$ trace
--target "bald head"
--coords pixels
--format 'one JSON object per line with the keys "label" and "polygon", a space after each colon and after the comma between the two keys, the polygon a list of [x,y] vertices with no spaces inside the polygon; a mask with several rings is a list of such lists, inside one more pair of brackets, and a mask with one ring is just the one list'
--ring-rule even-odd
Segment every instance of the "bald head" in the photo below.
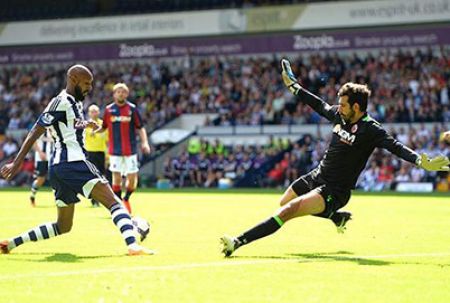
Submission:
{"label": "bald head", "polygon": [[68,93],[73,95],[76,99],[80,101],[84,100],[85,96],[92,90],[92,86],[93,76],[91,71],[86,67],[82,65],[77,64],[70,67],[67,72],[67,84],[66,89]]}
{"label": "bald head", "polygon": [[83,65],[78,64],[70,67],[67,72],[67,76],[69,80],[72,79],[79,79],[77,80],[86,79],[93,79],[93,76],[91,72],[88,68]]}

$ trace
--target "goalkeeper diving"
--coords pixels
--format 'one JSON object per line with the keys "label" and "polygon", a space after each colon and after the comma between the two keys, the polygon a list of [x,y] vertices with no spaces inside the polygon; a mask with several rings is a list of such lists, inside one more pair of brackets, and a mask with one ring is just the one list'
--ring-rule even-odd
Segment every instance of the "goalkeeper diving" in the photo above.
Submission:
{"label": "goalkeeper diving", "polygon": [[438,156],[431,159],[425,154],[420,155],[393,138],[378,122],[368,115],[367,110],[368,99],[371,93],[367,86],[350,82],[346,83],[338,90],[338,105],[330,105],[300,85],[292,71],[289,61],[283,59],[281,63],[282,71],[282,79],[286,87],[296,96],[296,100],[308,105],[314,110],[333,124],[333,132],[331,141],[325,154],[318,167],[296,180],[289,186],[280,199],[280,207],[271,217],[236,237],[224,236],[220,239],[223,245],[222,251],[227,258],[237,249],[254,241],[272,234],[279,230],[283,224],[294,218],[308,215],[312,215],[331,220],[341,233],[345,230],[346,224],[351,218],[351,213],[340,210],[348,203],[351,196],[351,192],[355,187],[358,178],[375,148],[384,148],[402,159],[428,171],[448,171],[450,162],[446,156]]}

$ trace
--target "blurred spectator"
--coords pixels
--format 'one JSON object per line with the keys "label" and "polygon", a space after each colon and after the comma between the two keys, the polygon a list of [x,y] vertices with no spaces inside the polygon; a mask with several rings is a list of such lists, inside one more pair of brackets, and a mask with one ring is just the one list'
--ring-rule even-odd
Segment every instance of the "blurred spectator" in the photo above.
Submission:
{"label": "blurred spectator", "polygon": [[369,167],[362,173],[359,185],[364,191],[375,191],[380,189],[377,186],[377,181],[379,173],[379,167],[378,167],[376,162],[375,161],[371,161]]}
{"label": "blurred spectator", "polygon": [[409,182],[411,181],[411,177],[409,173],[405,162],[403,162],[400,169],[396,174],[394,180],[396,183],[401,182]]}
{"label": "blurred spectator", "polygon": [[382,163],[380,167],[379,166],[379,171],[377,181],[377,185],[380,190],[387,190],[391,188],[391,183],[393,182],[394,178],[394,168],[389,158],[385,156],[382,160]]}
{"label": "blurred spectator", "polygon": [[5,157],[8,157],[14,154],[18,151],[18,145],[11,137],[7,137],[5,142],[3,144],[2,148]]}
{"label": "blurred spectator", "polygon": [[284,170],[281,165],[280,163],[277,163],[274,168],[270,170],[264,183],[265,185],[270,187],[274,187],[278,185],[282,184],[283,179],[284,175]]}

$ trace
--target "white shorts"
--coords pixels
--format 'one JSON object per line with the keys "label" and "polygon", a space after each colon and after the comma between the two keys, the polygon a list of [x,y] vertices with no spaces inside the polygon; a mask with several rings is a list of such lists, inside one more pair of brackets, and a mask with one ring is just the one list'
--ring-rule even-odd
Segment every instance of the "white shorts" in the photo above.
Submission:
{"label": "white shorts", "polygon": [[111,172],[118,172],[125,176],[129,174],[136,173],[139,171],[138,164],[137,156],[135,153],[134,155],[126,156],[122,156],[110,155],[109,160],[110,163],[109,168]]}

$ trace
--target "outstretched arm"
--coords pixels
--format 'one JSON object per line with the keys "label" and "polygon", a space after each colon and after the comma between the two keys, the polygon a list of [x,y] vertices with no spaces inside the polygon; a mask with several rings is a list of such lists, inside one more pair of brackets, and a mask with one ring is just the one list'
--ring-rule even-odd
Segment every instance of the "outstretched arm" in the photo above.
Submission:
{"label": "outstretched arm", "polygon": [[376,146],[386,149],[397,156],[411,163],[415,164],[421,168],[430,171],[449,171],[449,167],[450,161],[447,157],[443,156],[438,156],[434,158],[429,159],[427,154],[424,153],[420,155],[411,149],[400,142],[396,140],[390,135],[380,126],[376,126],[376,130],[375,141]]}
{"label": "outstretched arm", "polygon": [[6,165],[2,167],[1,172],[2,176],[8,181],[12,179],[16,175],[20,169],[24,159],[27,154],[31,149],[36,141],[41,135],[45,133],[46,129],[42,126],[36,123],[28,134],[21,147],[18,153],[13,162]]}
{"label": "outstretched arm", "polygon": [[330,121],[334,119],[337,113],[336,107],[331,106],[320,98],[301,86],[297,81],[295,76],[292,71],[289,61],[283,58],[281,62],[282,68],[282,78],[284,83],[291,92],[295,95],[304,103],[308,105],[312,108],[318,113],[325,118]]}

